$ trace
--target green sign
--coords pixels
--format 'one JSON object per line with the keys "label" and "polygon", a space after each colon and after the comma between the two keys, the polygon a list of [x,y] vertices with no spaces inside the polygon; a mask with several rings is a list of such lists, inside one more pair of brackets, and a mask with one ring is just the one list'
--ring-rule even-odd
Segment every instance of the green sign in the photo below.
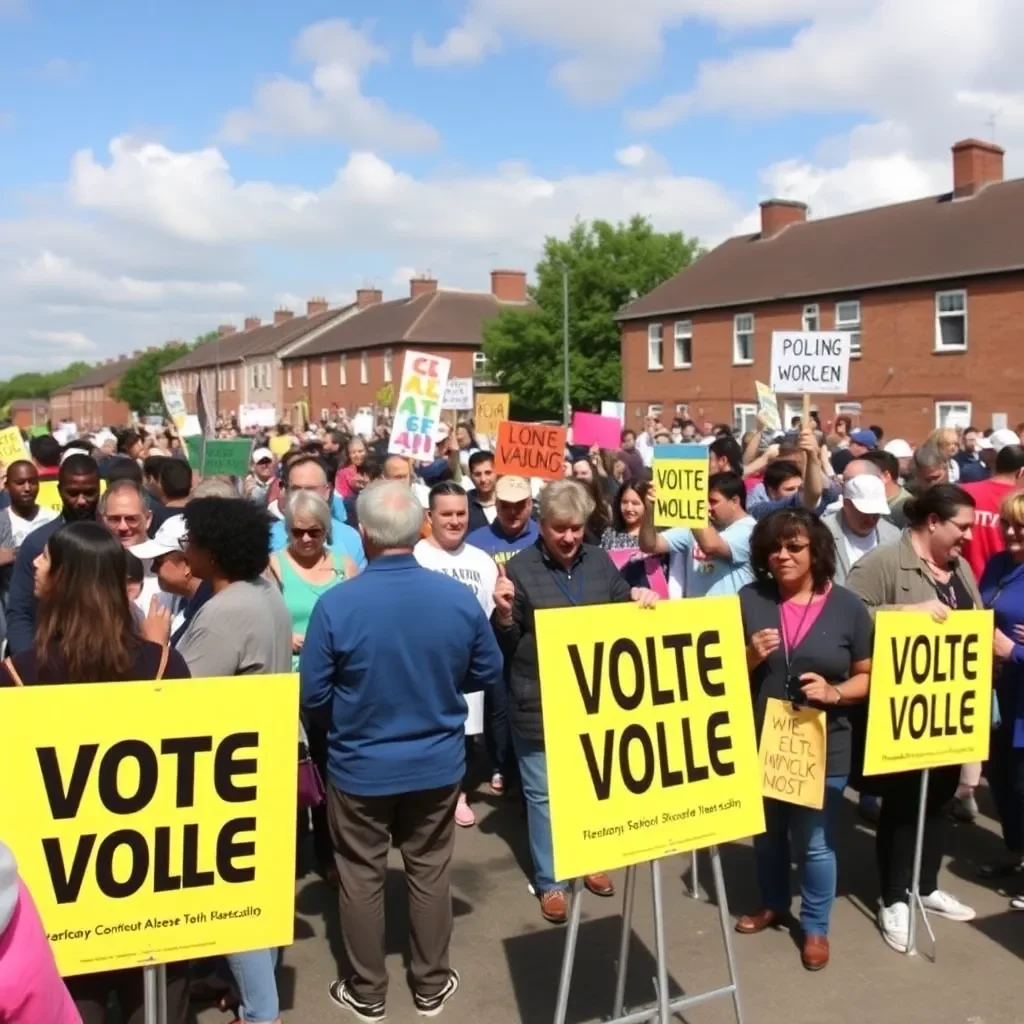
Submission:
{"label": "green sign", "polygon": [[187,453],[189,462],[193,469],[200,468],[202,463],[202,450],[203,438],[200,436],[192,436],[184,438],[187,448]]}
{"label": "green sign", "polygon": [[29,426],[26,431],[29,437],[34,437],[43,436],[49,433],[47,426],[43,425]]}
{"label": "green sign", "polygon": [[252,439],[206,439],[201,476],[206,477],[223,475],[227,476],[244,477],[248,474],[253,443]]}

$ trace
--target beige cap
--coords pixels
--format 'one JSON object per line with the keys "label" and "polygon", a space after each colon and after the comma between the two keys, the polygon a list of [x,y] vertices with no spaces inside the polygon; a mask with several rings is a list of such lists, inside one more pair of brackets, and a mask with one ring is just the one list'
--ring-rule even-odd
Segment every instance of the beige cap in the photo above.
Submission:
{"label": "beige cap", "polygon": [[510,475],[500,477],[496,483],[495,492],[497,500],[513,503],[522,501],[532,496],[531,488],[527,480],[521,476]]}

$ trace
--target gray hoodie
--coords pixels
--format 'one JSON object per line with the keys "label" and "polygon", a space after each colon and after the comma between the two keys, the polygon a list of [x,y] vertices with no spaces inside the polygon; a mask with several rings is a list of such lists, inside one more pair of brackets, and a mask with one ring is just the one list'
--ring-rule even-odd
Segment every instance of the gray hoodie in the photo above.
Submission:
{"label": "gray hoodie", "polygon": [[16,862],[13,853],[4,843],[0,842],[0,936],[5,931],[13,916],[17,905],[19,894],[19,882]]}

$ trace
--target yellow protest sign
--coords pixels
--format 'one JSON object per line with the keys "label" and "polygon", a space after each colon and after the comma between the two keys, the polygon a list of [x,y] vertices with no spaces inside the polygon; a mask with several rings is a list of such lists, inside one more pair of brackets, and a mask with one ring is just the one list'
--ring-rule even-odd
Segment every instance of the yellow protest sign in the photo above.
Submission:
{"label": "yellow protest sign", "polygon": [[708,486],[708,450],[703,444],[682,444],[678,445],[657,445],[654,449],[653,471],[656,491],[655,526],[700,528],[708,526],[707,490]]}
{"label": "yellow protest sign", "polygon": [[761,782],[738,598],[731,596],[659,603],[653,610],[622,604],[537,610],[536,627],[555,868],[559,880],[611,869],[757,834],[764,828]]}
{"label": "yellow protest sign", "polygon": [[290,944],[293,934],[298,716],[297,675],[130,683],[40,686],[0,690],[0,805],[3,839],[15,852],[20,873],[36,901],[62,974],[70,975]]}
{"label": "yellow protest sign", "polygon": [[509,419],[509,393],[485,393],[477,391],[475,400],[474,423],[476,433],[491,436],[497,435],[499,424]]}
{"label": "yellow protest sign", "polygon": [[29,458],[28,453],[19,428],[14,426],[0,430],[0,461],[4,466],[8,466],[13,462]]}
{"label": "yellow protest sign", "polygon": [[[63,510],[63,503],[59,493],[57,479],[41,480],[37,501],[40,506],[52,509],[60,515]],[[100,496],[106,491],[106,481],[101,479],[99,483]]]}
{"label": "yellow protest sign", "polygon": [[279,459],[289,452],[292,447],[292,439],[288,436],[276,435],[269,438],[269,446],[273,454]]}
{"label": "yellow protest sign", "polygon": [[820,810],[824,805],[826,770],[826,717],[824,711],[808,707],[797,707],[786,701],[768,697],[759,745],[764,797]]}
{"label": "yellow protest sign", "polygon": [[983,761],[988,759],[991,721],[993,612],[989,611],[951,611],[944,623],[937,623],[926,613],[881,610],[876,616],[864,765],[865,776]]}

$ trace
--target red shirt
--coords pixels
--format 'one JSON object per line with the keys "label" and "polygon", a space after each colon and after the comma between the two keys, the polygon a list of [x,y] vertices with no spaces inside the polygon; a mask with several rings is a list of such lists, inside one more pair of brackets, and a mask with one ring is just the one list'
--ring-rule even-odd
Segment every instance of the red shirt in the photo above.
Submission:
{"label": "red shirt", "polygon": [[995,480],[986,480],[962,485],[963,489],[973,497],[976,503],[975,517],[971,539],[963,543],[963,556],[970,565],[976,580],[980,579],[988,560],[995,554],[1005,550],[1005,543],[1000,524],[1000,507],[1006,496],[1018,488],[1016,484]]}

